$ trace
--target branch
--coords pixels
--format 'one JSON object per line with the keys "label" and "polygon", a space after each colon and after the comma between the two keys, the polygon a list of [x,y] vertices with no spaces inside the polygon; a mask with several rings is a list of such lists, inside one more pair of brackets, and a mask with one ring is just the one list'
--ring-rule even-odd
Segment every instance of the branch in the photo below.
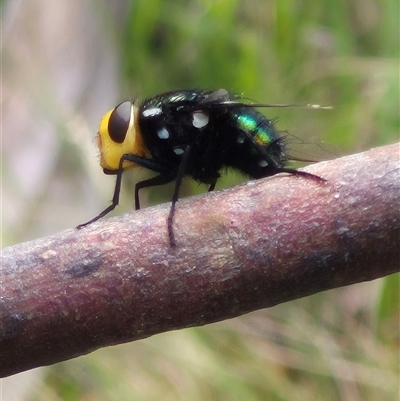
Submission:
{"label": "branch", "polygon": [[3,251],[1,271],[0,322],[0,373],[2,377],[35,367],[54,363],[88,353],[98,348],[144,338],[160,332],[211,323],[329,289],[386,276],[399,270],[400,250],[399,243],[400,233],[399,148],[397,144],[311,166],[306,170],[329,180],[324,184],[310,179],[283,174],[221,191],[178,201],[174,225],[177,248],[169,248],[166,220],[170,203],[115,218],[102,220],[80,231],[70,230],[57,235],[10,247]]}

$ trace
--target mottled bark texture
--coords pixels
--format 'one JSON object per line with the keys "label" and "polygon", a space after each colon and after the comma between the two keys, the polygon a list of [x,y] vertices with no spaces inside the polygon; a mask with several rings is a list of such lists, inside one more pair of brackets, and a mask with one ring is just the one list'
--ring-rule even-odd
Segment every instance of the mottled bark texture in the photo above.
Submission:
{"label": "mottled bark texture", "polygon": [[327,179],[327,183],[287,174],[250,182],[233,188],[178,201],[174,226],[177,248],[169,247],[166,222],[170,203],[115,218],[102,220],[82,230],[70,230],[57,235],[10,247],[3,251],[0,278],[0,374],[5,376],[39,366],[47,365],[88,353],[98,348],[139,339],[170,330],[201,325],[229,318],[329,289],[377,278],[399,271],[400,249],[399,144],[310,166],[306,170]]}

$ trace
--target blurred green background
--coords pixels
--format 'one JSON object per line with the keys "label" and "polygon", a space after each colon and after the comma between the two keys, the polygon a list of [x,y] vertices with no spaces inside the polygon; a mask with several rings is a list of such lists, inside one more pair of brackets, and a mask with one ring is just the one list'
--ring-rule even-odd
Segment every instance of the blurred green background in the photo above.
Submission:
{"label": "blurred green background", "polygon": [[[316,103],[334,106],[333,111],[315,111],[302,109],[264,110],[270,118],[278,117],[278,129],[287,130],[307,142],[323,141],[344,154],[399,141],[399,4],[397,0],[302,1],[210,0],[133,0],[129,1],[75,0],[3,0],[1,4],[2,42],[2,247],[58,232],[88,220],[107,206],[113,190],[114,178],[103,175],[98,163],[95,137],[100,117],[120,101],[138,96],[150,96],[166,90],[185,88],[227,88],[259,102],[272,103]],[[398,400],[399,380],[399,275],[327,292],[227,321],[203,327],[162,334],[145,340],[100,350],[86,356],[4,380],[2,392],[6,400],[48,401],[149,400],[350,400]],[[124,198],[114,214],[121,214],[133,206],[133,184],[148,173],[126,174]],[[155,187],[148,192],[148,205],[170,200],[170,194],[163,197]],[[185,185],[185,196],[206,190],[190,182]],[[217,187],[234,185],[241,178],[231,174]]]}

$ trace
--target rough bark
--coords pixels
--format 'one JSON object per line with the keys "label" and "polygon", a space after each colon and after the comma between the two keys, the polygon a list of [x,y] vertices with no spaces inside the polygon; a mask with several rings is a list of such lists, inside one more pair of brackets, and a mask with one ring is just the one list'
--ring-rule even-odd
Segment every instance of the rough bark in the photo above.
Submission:
{"label": "rough bark", "polygon": [[54,363],[88,353],[98,348],[139,339],[169,330],[201,325],[229,318],[329,289],[377,278],[399,271],[400,259],[400,212],[399,145],[397,144],[311,166],[306,170],[327,179],[325,185],[315,180],[283,174],[221,191],[178,201],[174,226],[177,248],[169,247],[166,222],[170,203],[115,218],[102,220],[80,231],[70,230],[57,235],[10,247],[3,251],[0,275],[0,373],[2,377],[35,367]]}

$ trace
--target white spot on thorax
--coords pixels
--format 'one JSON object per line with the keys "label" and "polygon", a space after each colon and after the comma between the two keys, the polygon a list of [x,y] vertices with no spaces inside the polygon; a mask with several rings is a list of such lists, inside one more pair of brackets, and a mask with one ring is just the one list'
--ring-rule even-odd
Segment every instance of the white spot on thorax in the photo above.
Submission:
{"label": "white spot on thorax", "polygon": [[178,156],[183,154],[184,152],[184,150],[183,149],[178,147],[179,148],[176,148],[173,150],[176,155],[178,155]]}
{"label": "white spot on thorax", "polygon": [[159,137],[161,139],[168,139],[170,135],[168,130],[164,127],[163,127],[161,128],[157,131],[158,138]]}
{"label": "white spot on thorax", "polygon": [[145,109],[142,113],[142,116],[145,117],[151,117],[162,114],[162,109],[160,108],[151,108],[146,110]]}
{"label": "white spot on thorax", "polygon": [[209,120],[209,115],[201,111],[197,111],[192,113],[193,118],[193,122],[192,123],[194,127],[199,129],[202,128],[208,124]]}
{"label": "white spot on thorax", "polygon": [[268,162],[265,160],[260,160],[258,163],[259,167],[266,167],[268,166]]}

